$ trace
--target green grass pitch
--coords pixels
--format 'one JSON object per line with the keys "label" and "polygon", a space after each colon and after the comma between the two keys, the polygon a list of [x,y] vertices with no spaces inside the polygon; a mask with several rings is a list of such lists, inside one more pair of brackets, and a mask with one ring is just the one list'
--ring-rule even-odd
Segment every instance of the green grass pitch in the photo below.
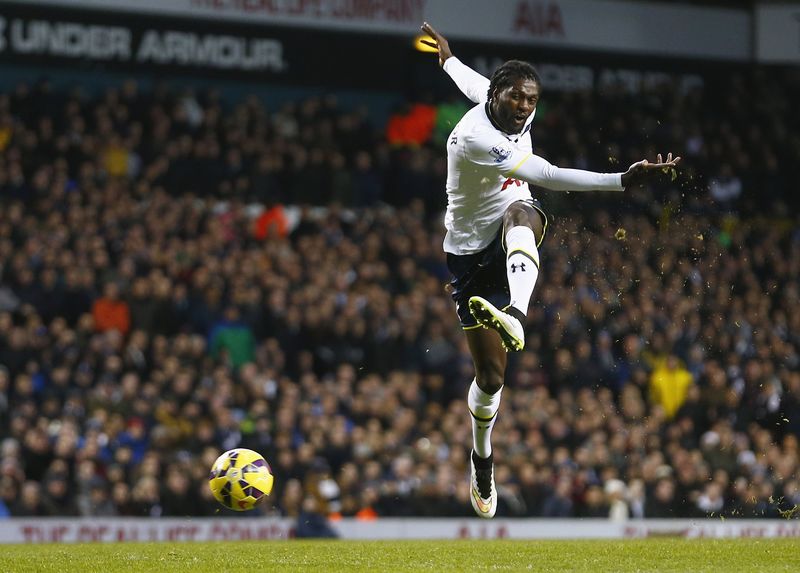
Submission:
{"label": "green grass pitch", "polygon": [[524,541],[498,540],[424,541],[279,541],[253,542],[88,544],[62,545],[0,545],[0,571],[7,573],[65,573],[70,572],[105,573],[149,571],[162,573],[181,572],[277,572],[432,571],[494,571],[647,572],[800,572],[800,539],[751,539],[721,540],[645,539],[617,541]]}

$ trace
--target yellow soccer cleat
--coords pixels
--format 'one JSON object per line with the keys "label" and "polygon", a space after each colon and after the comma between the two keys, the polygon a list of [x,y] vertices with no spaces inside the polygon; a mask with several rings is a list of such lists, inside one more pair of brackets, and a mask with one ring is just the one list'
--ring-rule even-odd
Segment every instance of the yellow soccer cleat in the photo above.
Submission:
{"label": "yellow soccer cleat", "polygon": [[523,350],[525,343],[525,333],[523,325],[524,317],[522,313],[511,307],[501,310],[497,308],[484,298],[472,295],[469,299],[469,310],[481,326],[495,330],[500,335],[501,341],[506,351],[511,352]]}
{"label": "yellow soccer cleat", "polygon": [[473,450],[470,457],[471,476],[470,480],[471,492],[470,498],[472,506],[478,516],[485,519],[490,519],[494,517],[497,507],[497,494],[494,481],[493,470],[493,456],[491,455],[487,458],[479,458]]}

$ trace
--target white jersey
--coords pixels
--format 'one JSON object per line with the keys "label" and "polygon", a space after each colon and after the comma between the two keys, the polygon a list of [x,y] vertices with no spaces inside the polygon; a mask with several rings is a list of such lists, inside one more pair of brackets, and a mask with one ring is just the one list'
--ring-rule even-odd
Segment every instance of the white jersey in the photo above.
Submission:
{"label": "white jersey", "polygon": [[513,202],[531,197],[528,183],[503,177],[497,169],[496,157],[492,157],[488,166],[471,161],[472,157],[467,153],[466,144],[468,138],[482,137],[494,142],[494,135],[498,134],[518,146],[521,151],[532,152],[532,144],[529,132],[534,114],[529,117],[521,134],[513,137],[503,134],[492,125],[485,111],[490,81],[467,66],[455,57],[447,58],[443,67],[463,93],[478,105],[465,115],[451,133],[447,143],[448,159],[448,174],[446,187],[448,200],[445,222],[447,233],[444,243],[444,251],[459,255],[478,252],[487,247],[495,237],[501,223],[503,213]]}
{"label": "white jersey", "polygon": [[446,187],[448,200],[445,222],[447,233],[444,243],[444,251],[459,255],[473,253],[484,250],[495,237],[502,222],[502,217],[508,207],[516,201],[532,198],[528,183],[503,175],[501,168],[513,156],[527,156],[532,152],[531,140],[527,132],[512,138],[494,127],[488,117],[485,108],[486,104],[479,104],[470,110],[451,132],[447,145],[448,174]]}
{"label": "white jersey", "polygon": [[534,113],[529,117],[521,133],[514,135],[504,133],[494,125],[487,114],[486,103],[489,81],[460,62],[453,56],[445,62],[444,69],[453,79],[462,92],[478,104],[465,114],[452,131],[447,143],[448,171],[446,188],[448,197],[445,225],[447,232],[444,242],[444,251],[458,255],[477,253],[486,248],[495,237],[502,223],[503,214],[510,205],[517,201],[532,198],[527,181],[554,190],[588,190],[593,189],[622,190],[620,174],[602,174],[572,169],[561,169],[552,165],[542,158],[532,154],[532,146],[529,132]]}

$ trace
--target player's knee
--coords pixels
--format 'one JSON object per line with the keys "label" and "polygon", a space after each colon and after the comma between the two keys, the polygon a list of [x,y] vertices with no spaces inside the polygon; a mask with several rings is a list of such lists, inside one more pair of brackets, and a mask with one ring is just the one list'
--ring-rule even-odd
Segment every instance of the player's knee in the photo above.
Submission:
{"label": "player's knee", "polygon": [[504,221],[506,229],[516,226],[524,226],[531,227],[531,223],[529,213],[528,211],[522,203],[515,203],[508,207],[504,215]]}
{"label": "player's knee", "polygon": [[504,216],[504,223],[506,232],[516,226],[525,226],[533,230],[537,240],[539,240],[543,234],[544,222],[540,213],[532,207],[524,203],[518,202],[510,206],[507,210]]}
{"label": "player's knee", "polygon": [[504,374],[502,369],[498,365],[488,364],[478,368],[476,372],[476,383],[481,390],[489,394],[493,394],[500,390],[504,382]]}

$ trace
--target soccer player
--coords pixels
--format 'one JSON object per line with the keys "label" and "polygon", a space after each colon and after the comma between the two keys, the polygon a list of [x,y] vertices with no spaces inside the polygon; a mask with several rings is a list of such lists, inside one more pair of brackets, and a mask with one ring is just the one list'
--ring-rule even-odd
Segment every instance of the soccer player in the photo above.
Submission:
{"label": "soccer player", "polygon": [[540,271],[539,246],[545,234],[547,218],[542,206],[531,194],[528,184],[559,191],[621,191],[674,168],[681,159],[670,154],[664,163],[659,153],[656,164],[643,160],[633,164],[625,173],[600,173],[556,167],[532,152],[532,141],[529,133],[541,90],[539,75],[529,63],[513,60],[504,62],[488,80],[453,57],[446,39],[425,22],[421,28],[432,39],[422,41],[438,50],[439,63],[465,95],[477,104],[455,126],[447,141],[448,171],[446,188],[448,199],[445,222],[447,232],[444,243],[456,308],[475,365],[475,377],[468,391],[468,404],[472,422],[473,448],[471,455],[471,503],[479,517],[492,518],[496,512],[497,494],[494,482],[491,434],[500,403],[506,365],[506,352],[523,350],[525,342],[525,325],[529,303]]}

